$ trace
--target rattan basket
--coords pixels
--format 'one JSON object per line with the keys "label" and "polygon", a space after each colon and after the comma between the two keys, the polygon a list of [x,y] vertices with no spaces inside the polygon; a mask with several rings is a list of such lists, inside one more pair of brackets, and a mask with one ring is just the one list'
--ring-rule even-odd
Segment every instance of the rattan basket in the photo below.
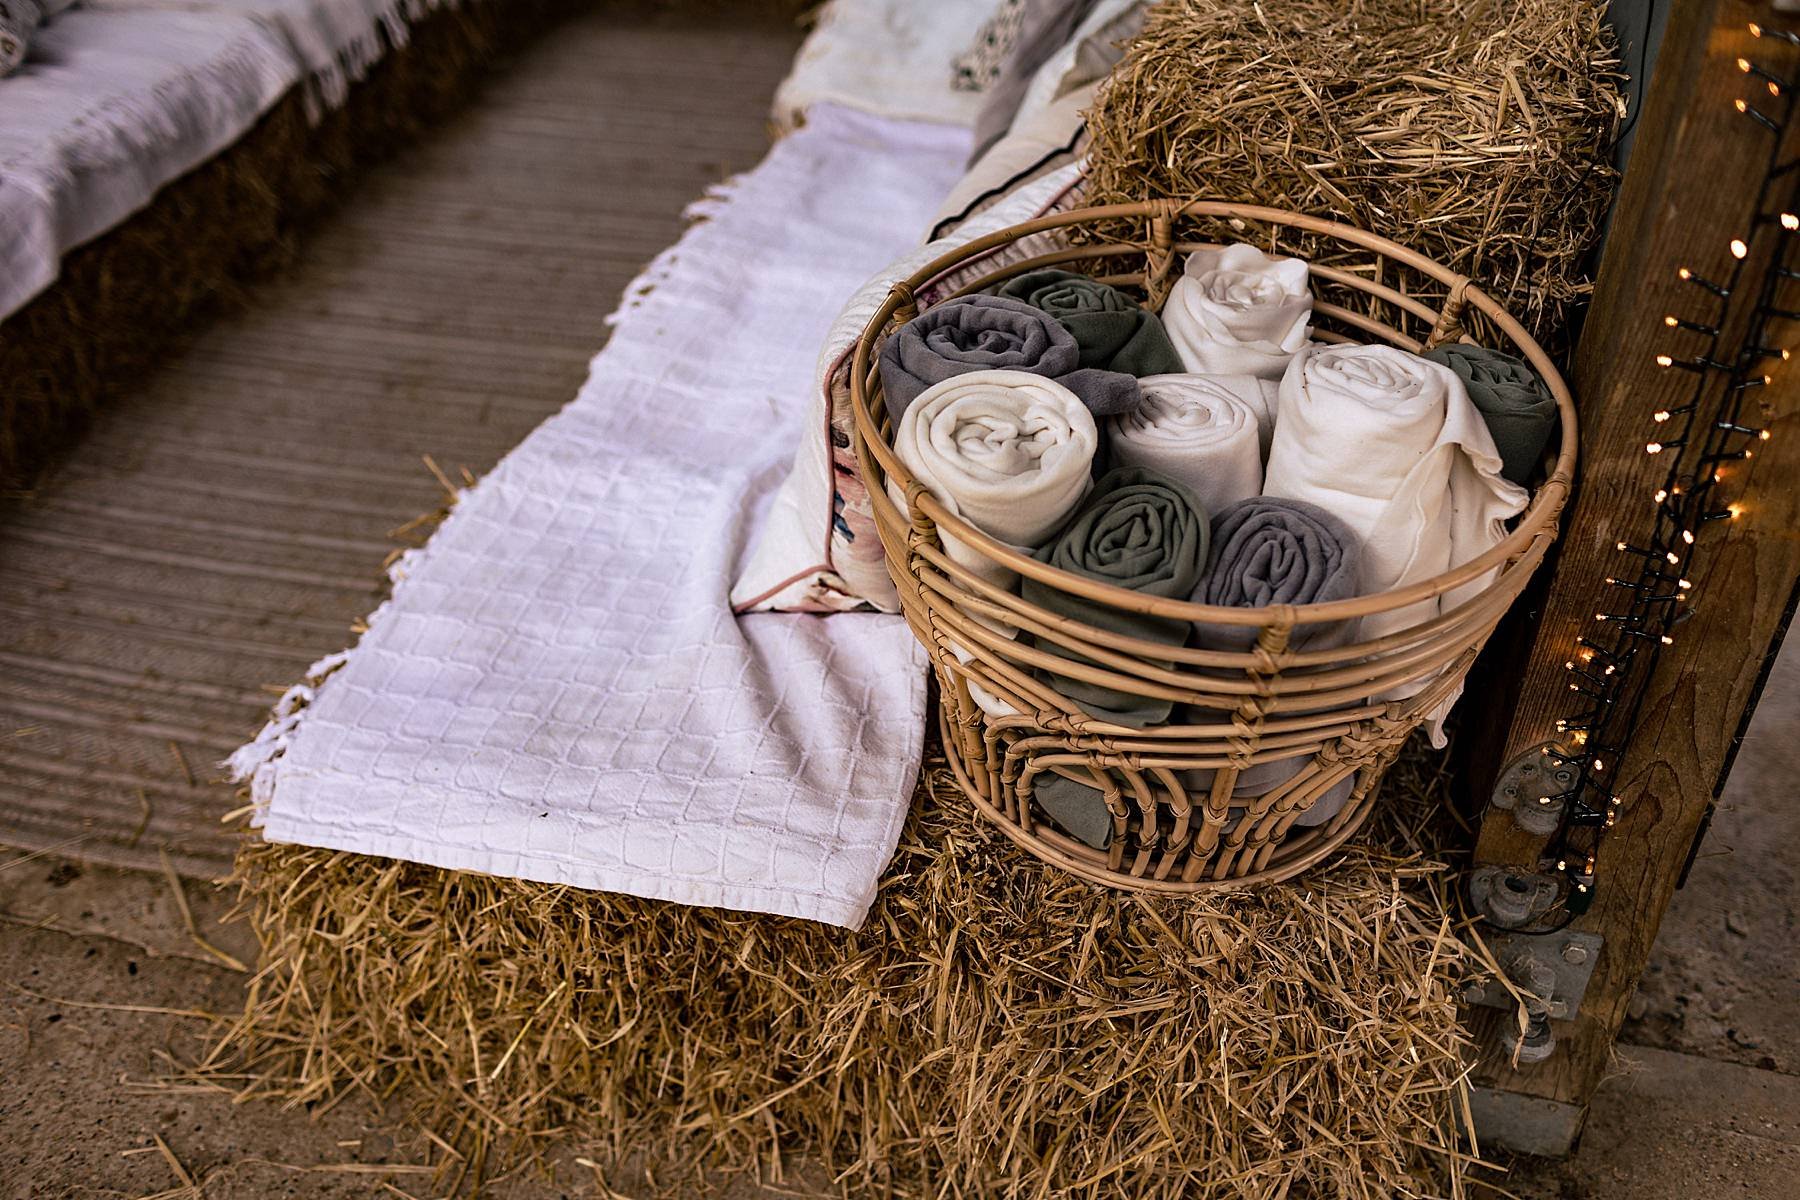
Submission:
{"label": "rattan basket", "polygon": [[[1276,209],[1217,202],[1154,201],[1066,211],[1003,229],[940,257],[894,286],[856,344],[851,375],[856,451],[903,613],[931,656],[941,687],[940,725],[951,769],[976,810],[1037,857],[1099,883],[1151,891],[1182,892],[1288,878],[1334,853],[1369,816],[1382,775],[1409,734],[1461,681],[1481,647],[1547,552],[1573,478],[1577,429],[1572,401],[1560,373],[1524,328],[1468,279],[1386,238],[1352,227]],[[1248,241],[1311,263],[1316,339],[1333,342],[1381,340],[1412,352],[1459,339],[1510,350],[1526,359],[1547,383],[1561,411],[1561,440],[1555,461],[1504,541],[1446,574],[1390,591],[1325,604],[1227,609],[1146,596],[1054,569],[993,540],[948,512],[897,460],[874,363],[887,332],[915,316],[921,303],[973,292],[1030,269],[1083,263],[1104,282],[1141,289],[1154,310],[1166,300],[1180,254],[1225,241]],[[978,578],[944,552],[940,530],[1021,575],[1122,611],[1261,628],[1253,650],[1240,653],[1143,643],[1045,611]],[[1132,728],[1095,719],[1032,674],[1037,666],[1218,715],[1207,723]],[[1434,599],[1499,569],[1490,586],[1429,620],[1377,638],[1329,649],[1289,650],[1296,624],[1366,617]],[[1049,771],[1100,790],[1113,823],[1104,850],[1065,835],[1035,806],[1034,786]],[[1297,758],[1299,771],[1261,797],[1233,796],[1240,771]],[[1349,780],[1349,799],[1323,824],[1299,823],[1314,802]],[[971,684],[1017,709],[1016,715],[990,716],[971,696]],[[1032,635],[1015,641],[995,634],[974,617],[1005,622]],[[1212,770],[1211,787],[1189,794],[1183,772]],[[1084,656],[1082,665],[1039,648],[1049,642]],[[890,479],[907,498],[910,517],[885,492]],[[1384,698],[1423,685],[1403,700]]]}

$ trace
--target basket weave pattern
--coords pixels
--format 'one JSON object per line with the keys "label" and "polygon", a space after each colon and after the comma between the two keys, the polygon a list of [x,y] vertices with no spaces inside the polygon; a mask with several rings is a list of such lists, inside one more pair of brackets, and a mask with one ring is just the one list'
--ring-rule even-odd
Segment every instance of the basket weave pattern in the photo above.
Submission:
{"label": "basket weave pattern", "polygon": [[[1572,483],[1576,417],[1566,383],[1516,319],[1466,278],[1382,237],[1300,213],[1220,202],[1158,201],[1066,211],[999,231],[942,257],[894,287],[858,342],[851,374],[856,450],[903,612],[933,660],[942,691],[940,718],[946,751],[961,786],[979,812],[1032,854],[1096,882],[1155,891],[1186,891],[1287,878],[1328,856],[1355,832],[1371,812],[1381,776],[1426,714],[1458,687],[1484,642],[1544,557]],[[1322,604],[1227,608],[1142,595],[1060,571],[997,542],[948,512],[897,460],[875,364],[883,338],[918,313],[919,296],[949,299],[1046,266],[1087,267],[1105,282],[1141,290],[1154,310],[1166,300],[1183,253],[1226,240],[1254,241],[1272,253],[1302,253],[1311,264],[1315,339],[1328,342],[1384,342],[1414,352],[1455,340],[1476,341],[1520,354],[1546,382],[1560,407],[1559,457],[1504,541],[1442,575],[1385,592]],[[1023,576],[1123,611],[1258,629],[1248,653],[1146,643],[1055,614],[979,578],[945,553],[946,534]],[[1497,570],[1491,584],[1448,611],[1374,639],[1312,651],[1288,648],[1296,626],[1395,611],[1437,598]],[[1189,707],[1191,723],[1136,729],[1093,718],[1032,672],[1037,668]],[[1103,851],[1064,835],[1033,805],[1034,787],[1048,771],[1099,789],[1112,820],[1112,835]],[[1233,796],[1238,775],[1249,767],[1286,760],[1300,764],[1293,776],[1259,797]],[[1296,823],[1317,799],[1354,777],[1349,799],[1328,821],[1315,825]],[[995,250],[1027,238],[1057,247],[985,272]],[[1016,710],[994,717],[974,701],[971,686]],[[1183,773],[1212,771],[1210,787],[1189,789]],[[890,480],[907,499],[906,512],[887,497]],[[1030,635],[1015,640],[993,630],[996,623]],[[1089,236],[1080,246],[1064,240],[1077,228]]]}

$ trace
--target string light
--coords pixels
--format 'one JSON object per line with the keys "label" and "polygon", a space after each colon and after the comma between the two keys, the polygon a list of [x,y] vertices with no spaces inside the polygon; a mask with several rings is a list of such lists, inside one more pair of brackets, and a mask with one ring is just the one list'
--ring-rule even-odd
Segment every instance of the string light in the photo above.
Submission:
{"label": "string light", "polygon": [[1751,105],[1744,99],[1740,98],[1733,101],[1733,105],[1737,112],[1750,117],[1765,128],[1773,132],[1780,132],[1779,124]]}
{"label": "string light", "polygon": [[[1783,238],[1757,238],[1765,224],[1800,235],[1800,211],[1775,196],[1773,180],[1800,169],[1800,158],[1784,162],[1785,128],[1796,110],[1787,83],[1746,57],[1735,59],[1738,71],[1762,85],[1734,101],[1733,108],[1779,136],[1767,150],[1769,165],[1747,231],[1725,242],[1733,266],[1723,284],[1679,265],[1676,277],[1728,303],[1753,247],[1770,260],[1752,320],[1745,326],[1723,303],[1688,317],[1677,309],[1662,316],[1662,328],[1697,335],[1707,341],[1686,355],[1652,353],[1657,369],[1723,373],[1725,379],[1716,390],[1701,384],[1690,399],[1656,408],[1649,414],[1659,436],[1643,443],[1647,456],[1676,450],[1659,487],[1653,483],[1654,532],[1644,546],[1616,540],[1616,550],[1644,561],[1603,578],[1615,598],[1593,613],[1594,640],[1580,636],[1564,664],[1566,687],[1584,699],[1570,703],[1571,715],[1555,719],[1561,763],[1579,767],[1578,779],[1563,793],[1538,799],[1541,805],[1565,804],[1545,856],[1565,879],[1564,907],[1571,921],[1592,905],[1598,838],[1618,822],[1622,799],[1598,781],[1620,768],[1629,737],[1622,732],[1638,720],[1646,675],[1629,670],[1644,646],[1653,665],[1661,648],[1675,645],[1669,630],[1684,617],[1697,589],[1685,574],[1700,531],[1715,522],[1741,519],[1746,507],[1712,490],[1729,477],[1723,463],[1754,458],[1754,447],[1771,438],[1770,429],[1743,424],[1744,392],[1774,385],[1758,364],[1792,361],[1792,352],[1767,335],[1771,321],[1800,321],[1800,305],[1786,310],[1773,302],[1778,281],[1800,281],[1800,259],[1789,265],[1796,244]],[[1750,33],[1800,46],[1800,35],[1768,30],[1752,22]],[[1764,93],[1783,101],[1764,112],[1755,97]],[[1685,448],[1692,445],[1700,460],[1690,467]],[[1573,836],[1581,827],[1594,830],[1586,842]],[[1737,345],[1722,343],[1728,327]]]}
{"label": "string light", "polygon": [[1683,281],[1693,283],[1720,298],[1729,298],[1730,290],[1696,274],[1686,267],[1679,267],[1677,272],[1678,277]]}

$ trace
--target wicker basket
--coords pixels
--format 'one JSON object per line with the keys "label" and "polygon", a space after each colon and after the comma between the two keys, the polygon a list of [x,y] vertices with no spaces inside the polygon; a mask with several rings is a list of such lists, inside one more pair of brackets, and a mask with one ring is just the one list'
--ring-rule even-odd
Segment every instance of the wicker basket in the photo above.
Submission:
{"label": "wicker basket", "polygon": [[[977,810],[1032,854],[1095,882],[1150,891],[1183,892],[1291,877],[1336,851],[1370,815],[1380,778],[1409,734],[1461,681],[1484,642],[1547,552],[1573,477],[1576,425],[1569,391],[1553,364],[1517,321],[1467,279],[1387,239],[1358,229],[1281,210],[1217,202],[1160,201],[1067,211],[1010,227],[945,254],[894,287],[858,341],[850,375],[857,453],[903,612],[934,662],[942,693],[940,722],[951,769]],[[1179,254],[1232,239],[1310,260],[1316,337],[1323,341],[1384,341],[1412,352],[1459,339],[1508,348],[1524,357],[1547,383],[1561,410],[1561,449],[1547,477],[1502,543],[1443,575],[1394,590],[1325,604],[1260,608],[1224,608],[1146,596],[1059,571],[996,542],[946,511],[898,462],[874,364],[886,333],[916,315],[922,297],[946,300],[1044,266],[1086,263],[1104,282],[1141,289],[1156,310],[1168,296]],[[1046,611],[981,580],[945,554],[940,529],[1023,576],[1116,609],[1261,629],[1248,653],[1156,646],[1156,663],[1126,638]],[[1095,719],[1032,675],[1036,666],[1219,714],[1213,722],[1136,729]],[[1492,584],[1450,611],[1386,636],[1326,650],[1288,650],[1295,624],[1365,617],[1434,599],[1498,568]],[[1063,834],[1035,807],[1034,786],[1049,771],[1098,789],[1113,820],[1109,844],[1101,850]],[[1233,796],[1240,771],[1260,764],[1297,759],[1298,773],[1260,797]],[[1297,823],[1314,802],[1347,781],[1350,797],[1327,822]],[[991,717],[971,696],[971,684],[1007,701],[1017,715]],[[1015,641],[990,632],[975,616],[1005,622],[1033,636]],[[1189,794],[1182,773],[1212,770],[1211,786]],[[1037,647],[1050,643],[1080,653],[1091,665],[1077,665]],[[889,479],[907,496],[911,517],[886,496]]]}

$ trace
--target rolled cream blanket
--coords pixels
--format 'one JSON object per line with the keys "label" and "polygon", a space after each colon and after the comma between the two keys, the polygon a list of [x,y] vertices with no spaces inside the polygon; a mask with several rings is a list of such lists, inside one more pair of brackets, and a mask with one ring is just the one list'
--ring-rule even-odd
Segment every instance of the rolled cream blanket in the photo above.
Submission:
{"label": "rolled cream blanket", "polygon": [[1462,381],[1469,396],[1482,415],[1503,462],[1502,476],[1513,483],[1526,484],[1531,478],[1560,419],[1556,402],[1544,380],[1523,360],[1511,354],[1467,343],[1450,343],[1425,352],[1422,357],[1451,369]]}
{"label": "rolled cream blanket", "polygon": [[[1022,371],[990,370],[959,374],[924,391],[904,412],[895,431],[894,452],[924,487],[951,512],[997,540],[1030,553],[1060,527],[1088,492],[1099,433],[1092,415],[1073,393],[1055,381]],[[999,587],[1011,588],[1015,575],[1000,564],[947,534],[942,539],[948,556]],[[904,512],[904,493],[891,478],[887,490]]]}
{"label": "rolled cream blanket", "polygon": [[[1185,598],[1193,591],[1205,567],[1209,532],[1205,512],[1186,485],[1144,468],[1117,468],[1102,476],[1073,519],[1036,557],[1064,571],[1151,596]],[[1144,640],[1180,646],[1187,640],[1188,622],[1124,611],[1027,578],[1021,579],[1021,597],[1043,609],[1099,629]],[[1039,668],[1037,675],[1094,717],[1137,729],[1168,720],[1173,701],[1153,699]],[[1076,661],[1088,661],[1053,643],[1043,642],[1041,648]]]}
{"label": "rolled cream blanket", "polygon": [[1188,486],[1205,512],[1215,513],[1262,492],[1261,424],[1256,409],[1245,399],[1245,393],[1260,397],[1261,381],[1245,376],[1220,378],[1171,373],[1139,380],[1143,399],[1136,411],[1107,418],[1107,463],[1113,467],[1146,467]]}
{"label": "rolled cream blanket", "polygon": [[[1505,522],[1525,509],[1528,493],[1501,477],[1501,460],[1484,422],[1454,371],[1391,346],[1341,346],[1303,348],[1295,357],[1283,379],[1278,402],[1280,414],[1265,471],[1264,495],[1311,502],[1342,520],[1362,541],[1361,584],[1364,593],[1381,592],[1436,576],[1485,552],[1505,538]],[[1363,618],[1358,637],[1371,640],[1412,626],[1452,609],[1486,588],[1494,576],[1491,572],[1436,599]],[[1426,716],[1436,727],[1461,689]],[[1415,693],[1422,683],[1400,689],[1399,696]]]}
{"label": "rolled cream blanket", "polygon": [[1023,302],[1056,318],[1076,338],[1080,366],[1120,372],[1139,377],[1181,372],[1181,361],[1157,317],[1122,291],[1082,274],[1056,269],[1028,272],[999,286],[993,294]]}
{"label": "rolled cream blanket", "polygon": [[[1240,607],[1326,603],[1359,594],[1358,539],[1345,524],[1322,509],[1301,501],[1257,497],[1237,504],[1214,517],[1208,572],[1192,599],[1210,605]],[[1251,765],[1237,776],[1233,795],[1239,797],[1261,796],[1288,780],[1310,761],[1310,755]],[[1195,644],[1203,648],[1242,653],[1252,649],[1261,630],[1256,626],[1194,622]],[[1356,619],[1295,625],[1288,639],[1292,650],[1321,649],[1348,643],[1355,637]],[[1323,823],[1338,811],[1353,789],[1353,778],[1336,785],[1297,819],[1299,825]],[[1215,772],[1207,768],[1184,772],[1184,784],[1197,796],[1211,790]],[[1184,719],[1195,724],[1217,722],[1218,712],[1189,709]]]}
{"label": "rolled cream blanket", "polygon": [[1164,326],[1188,372],[1216,375],[1249,375],[1279,381],[1292,355],[1308,343],[1312,304],[1308,267],[1302,259],[1270,257],[1251,245],[1238,244],[1220,249],[1205,249],[1192,252],[1161,313]]}
{"label": "rolled cream blanket", "polygon": [[1120,373],[1081,368],[1076,340],[1053,316],[1020,301],[974,294],[935,305],[892,333],[881,350],[879,368],[887,410],[896,427],[910,404],[929,387],[959,375],[978,370],[1010,370],[1056,379],[1080,399],[1096,417],[1132,409],[1140,402],[1136,379]]}

